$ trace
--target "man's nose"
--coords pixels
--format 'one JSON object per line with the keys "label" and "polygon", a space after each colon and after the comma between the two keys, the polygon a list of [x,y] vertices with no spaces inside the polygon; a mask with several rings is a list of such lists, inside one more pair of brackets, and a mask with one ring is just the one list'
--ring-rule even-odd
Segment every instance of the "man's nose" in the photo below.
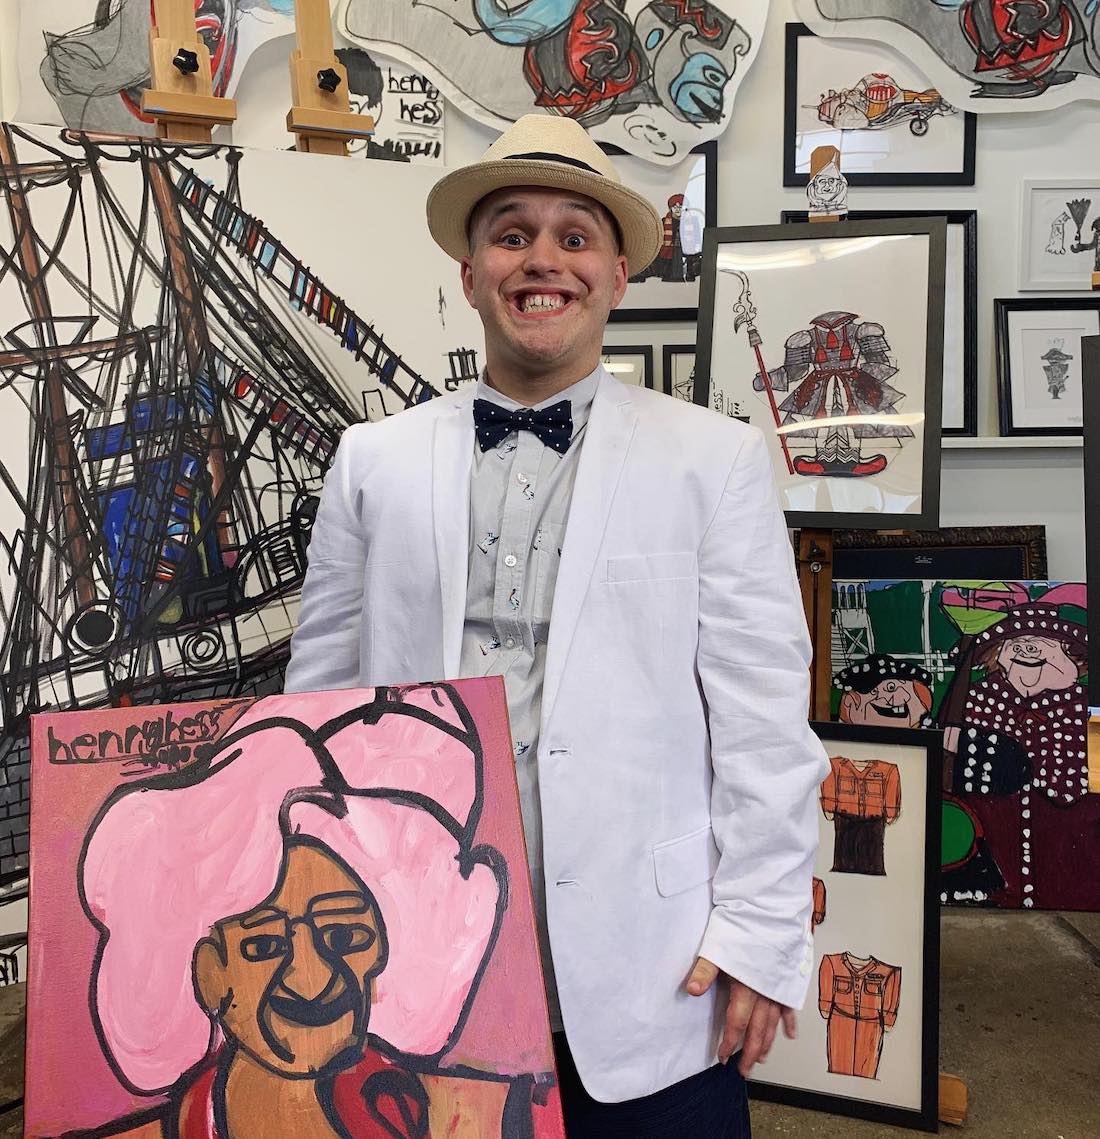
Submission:
{"label": "man's nose", "polygon": [[323,993],[330,983],[333,973],[332,966],[319,955],[313,940],[312,932],[307,926],[299,925],[292,930],[291,944],[292,950],[290,962],[282,976],[281,983],[284,988],[303,1000],[314,1000]]}
{"label": "man's nose", "polygon": [[557,242],[552,235],[545,233],[538,233],[528,246],[524,266],[525,271],[532,275],[537,275],[559,271],[561,267],[561,250]]}

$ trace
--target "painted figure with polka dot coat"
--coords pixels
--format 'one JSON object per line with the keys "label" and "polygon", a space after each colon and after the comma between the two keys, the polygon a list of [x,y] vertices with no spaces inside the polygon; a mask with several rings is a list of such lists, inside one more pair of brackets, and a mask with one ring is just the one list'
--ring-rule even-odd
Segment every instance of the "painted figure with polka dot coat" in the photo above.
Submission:
{"label": "painted figure with polka dot coat", "polygon": [[1081,682],[1087,662],[1084,586],[1056,586],[1034,602],[1018,606],[975,638],[975,658],[985,677],[969,688],[961,726],[947,732],[947,747],[954,752],[953,791],[981,803],[981,812],[993,852],[1006,880],[1006,895],[1000,904],[1044,907],[1053,904],[1044,894],[1044,883],[1072,871],[1073,851],[1058,844],[1059,832],[1068,837],[1081,829],[1066,826],[1066,810],[1077,807],[1089,792],[1087,752],[1087,693]]}

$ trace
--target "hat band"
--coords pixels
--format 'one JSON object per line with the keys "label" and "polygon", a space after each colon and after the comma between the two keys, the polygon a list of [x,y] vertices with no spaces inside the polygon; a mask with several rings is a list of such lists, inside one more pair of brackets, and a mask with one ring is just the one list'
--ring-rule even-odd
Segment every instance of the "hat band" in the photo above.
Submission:
{"label": "hat band", "polygon": [[547,152],[531,152],[527,153],[505,155],[503,158],[509,160],[547,160],[570,165],[582,169],[598,176],[605,177],[597,169],[580,160],[559,154]]}

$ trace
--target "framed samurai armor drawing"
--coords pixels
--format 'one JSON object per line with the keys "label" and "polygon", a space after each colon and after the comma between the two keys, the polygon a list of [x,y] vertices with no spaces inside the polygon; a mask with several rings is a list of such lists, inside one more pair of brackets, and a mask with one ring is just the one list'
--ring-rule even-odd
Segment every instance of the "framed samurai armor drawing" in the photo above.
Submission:
{"label": "framed samurai armor drawing", "polygon": [[785,94],[783,164],[783,186],[806,186],[810,178],[810,156],[817,147],[830,144],[840,151],[843,174],[850,186],[973,186],[975,181],[976,116],[953,107],[911,62],[885,44],[817,36],[802,23],[786,24]]}
{"label": "framed samurai armor drawing", "polygon": [[[847,221],[855,221],[943,216],[947,222],[947,249],[945,278],[942,435],[947,436],[975,436],[977,431],[977,210],[934,211],[930,210],[850,210],[847,214]],[[808,211],[784,210],[781,214],[782,223],[808,222]]]}
{"label": "framed samurai armor drawing", "polygon": [[696,321],[698,308],[704,229],[717,224],[717,141],[699,144],[673,166],[664,166],[635,157],[616,147],[607,144],[602,148],[613,158],[624,184],[650,200],[662,222],[662,243],[657,256],[651,264],[630,279],[623,301],[609,316],[610,322]]}
{"label": "framed samurai armor drawing", "polygon": [[796,1039],[777,1036],[766,1066],[758,1069],[749,1091],[757,1098],[935,1132],[938,1112],[939,893],[941,733],[886,727],[818,723],[813,726],[830,756],[830,770],[820,790],[820,843],[814,870],[808,935],[814,946],[811,990]]}
{"label": "framed samurai armor drawing", "polygon": [[946,221],[942,217],[711,229],[704,238],[704,272],[697,347],[695,403],[713,407],[719,392],[749,423],[765,432],[788,525],[848,529],[933,529],[939,524]]}

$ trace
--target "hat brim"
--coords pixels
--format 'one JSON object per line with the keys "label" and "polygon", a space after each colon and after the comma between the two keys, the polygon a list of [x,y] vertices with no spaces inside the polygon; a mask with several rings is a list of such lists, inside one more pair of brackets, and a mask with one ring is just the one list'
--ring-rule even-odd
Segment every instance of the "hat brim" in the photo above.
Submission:
{"label": "hat brim", "polygon": [[461,260],[470,253],[467,229],[470,214],[481,199],[498,189],[529,186],[574,192],[597,201],[612,214],[619,226],[629,275],[640,273],[655,259],[663,240],[663,225],[651,203],[635,191],[596,174],[557,162],[537,159],[505,159],[476,164],[451,172],[434,186],[427,199],[427,217],[430,233],[438,245],[455,260]]}

